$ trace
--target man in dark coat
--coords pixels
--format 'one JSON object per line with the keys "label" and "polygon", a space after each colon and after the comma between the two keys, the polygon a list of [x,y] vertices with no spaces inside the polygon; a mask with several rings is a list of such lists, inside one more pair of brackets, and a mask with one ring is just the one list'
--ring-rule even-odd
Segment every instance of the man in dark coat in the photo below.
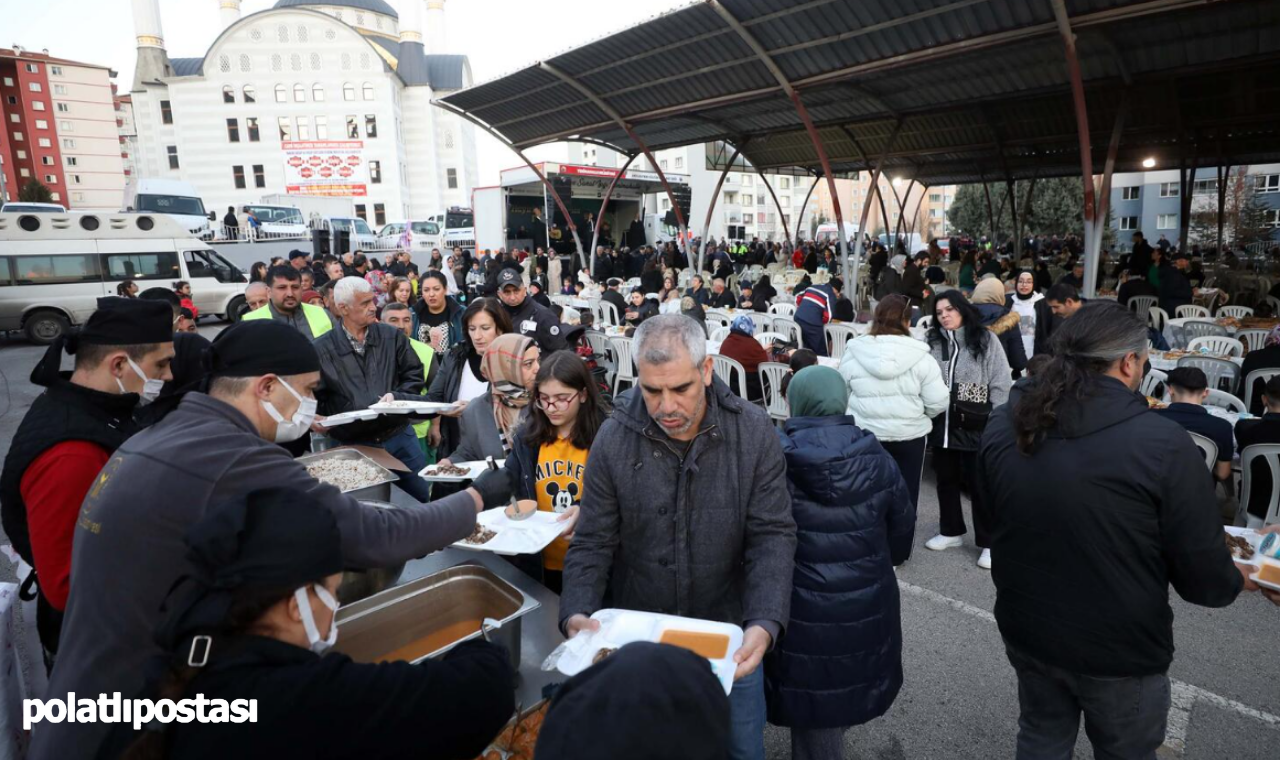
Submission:
{"label": "man in dark coat", "polygon": [[1162,262],[1159,268],[1159,287],[1160,307],[1171,317],[1176,317],[1176,311],[1179,306],[1192,304],[1194,300],[1194,292],[1185,274],[1189,267],[1190,262],[1185,254],[1177,254],[1173,264]]}
{"label": "man in dark coat", "polygon": [[569,637],[599,626],[588,617],[603,606],[606,588],[612,588],[612,606],[741,624],[745,631],[744,645],[734,655],[738,664],[731,699],[733,734],[729,754],[732,759],[763,756],[764,702],[760,663],[771,642],[777,642],[788,619],[796,538],[781,449],[768,416],[762,409],[736,396],[713,373],[702,326],[682,315],[659,315],[644,322],[633,339],[639,386],[623,396],[595,439],[585,476],[583,502],[592,506],[581,517],[566,558],[560,609],[561,626]]}
{"label": "man in dark coat", "polygon": [[1116,303],[1098,302],[1084,305],[1058,328],[1057,354],[1045,369],[1017,385],[1007,403],[992,414],[979,451],[979,487],[987,495],[995,522],[991,549],[997,597],[994,614],[1018,679],[1021,708],[1018,757],[1069,757],[1075,743],[1081,711],[1096,754],[1112,757],[1152,758],[1164,739],[1171,694],[1167,672],[1174,653],[1170,585],[1188,603],[1211,607],[1229,606],[1245,584],[1225,545],[1212,480],[1197,448],[1179,425],[1151,413],[1138,393],[1148,352],[1146,322]]}
{"label": "man in dark coat", "polygon": [[833,368],[807,367],[793,376],[786,392],[792,415],[781,434],[798,540],[792,596],[792,621],[786,638],[765,658],[766,693],[770,723],[791,728],[793,758],[840,758],[843,730],[883,715],[893,703],[902,683],[900,602],[894,567],[910,558],[916,515],[899,467],[872,434],[860,430],[846,411],[848,392],[843,378]]}

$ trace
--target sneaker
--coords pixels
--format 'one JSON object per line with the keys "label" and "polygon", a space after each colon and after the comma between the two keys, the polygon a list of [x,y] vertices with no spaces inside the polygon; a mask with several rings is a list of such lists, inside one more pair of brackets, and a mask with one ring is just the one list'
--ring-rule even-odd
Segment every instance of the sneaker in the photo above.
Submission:
{"label": "sneaker", "polygon": [[983,569],[990,570],[992,565],[990,549],[983,549],[977,563],[978,567]]}
{"label": "sneaker", "polygon": [[925,547],[931,550],[940,551],[961,546],[963,542],[963,538],[959,536],[951,537],[939,534],[930,539],[925,543]]}

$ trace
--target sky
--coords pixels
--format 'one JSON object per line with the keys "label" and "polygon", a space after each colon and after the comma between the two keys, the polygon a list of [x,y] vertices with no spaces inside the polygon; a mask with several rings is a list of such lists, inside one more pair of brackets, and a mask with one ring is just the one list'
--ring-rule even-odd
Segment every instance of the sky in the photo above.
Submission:
{"label": "sky", "polygon": [[[468,54],[475,83],[487,81],[686,4],[688,0],[629,0],[625,3],[590,0],[446,0],[447,52]],[[20,45],[35,52],[47,48],[51,55],[113,67],[119,74],[116,82],[124,92],[132,85],[135,50],[130,0],[0,0],[0,17],[4,31],[0,46]],[[160,0],[162,23],[167,51],[171,57],[202,57],[220,29],[217,0]],[[477,161],[480,186],[497,184],[499,170],[521,164],[517,156],[492,137],[477,131]],[[269,9],[276,0],[242,0],[242,15]],[[388,0],[399,9],[409,0]]]}

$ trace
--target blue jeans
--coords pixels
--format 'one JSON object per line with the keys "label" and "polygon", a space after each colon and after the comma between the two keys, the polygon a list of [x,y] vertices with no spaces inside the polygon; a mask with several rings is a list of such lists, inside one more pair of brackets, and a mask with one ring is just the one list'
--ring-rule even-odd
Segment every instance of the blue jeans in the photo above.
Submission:
{"label": "blue jeans", "polygon": [[361,445],[383,448],[407,467],[409,472],[396,472],[399,479],[397,485],[410,496],[420,502],[429,502],[431,497],[430,485],[417,474],[427,466],[426,456],[418,442],[413,426],[407,426],[404,430],[382,443],[363,442]]}
{"label": "blue jeans", "polygon": [[765,760],[763,734],[766,722],[766,706],[764,690],[763,663],[761,663],[753,673],[735,682],[730,695],[731,725],[729,756],[731,760]]}

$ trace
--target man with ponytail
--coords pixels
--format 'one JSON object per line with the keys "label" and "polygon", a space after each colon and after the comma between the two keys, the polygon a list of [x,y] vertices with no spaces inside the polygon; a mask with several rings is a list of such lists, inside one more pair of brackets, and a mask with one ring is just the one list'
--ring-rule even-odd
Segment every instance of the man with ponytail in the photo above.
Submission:
{"label": "man with ponytail", "polygon": [[995,616],[1018,678],[1021,713],[1017,746],[1018,759],[1071,757],[1083,711],[1087,732],[1098,757],[1152,758],[1164,739],[1170,699],[1168,672],[1174,649],[1169,585],[1188,603],[1211,607],[1228,606],[1248,583],[1226,549],[1211,476],[1199,452],[1179,424],[1150,413],[1138,390],[1148,356],[1145,322],[1115,302],[1088,302],[1055,330],[1049,366],[1015,385],[1008,404],[993,412],[979,451],[979,469],[992,518],[993,579],[997,589]]}

